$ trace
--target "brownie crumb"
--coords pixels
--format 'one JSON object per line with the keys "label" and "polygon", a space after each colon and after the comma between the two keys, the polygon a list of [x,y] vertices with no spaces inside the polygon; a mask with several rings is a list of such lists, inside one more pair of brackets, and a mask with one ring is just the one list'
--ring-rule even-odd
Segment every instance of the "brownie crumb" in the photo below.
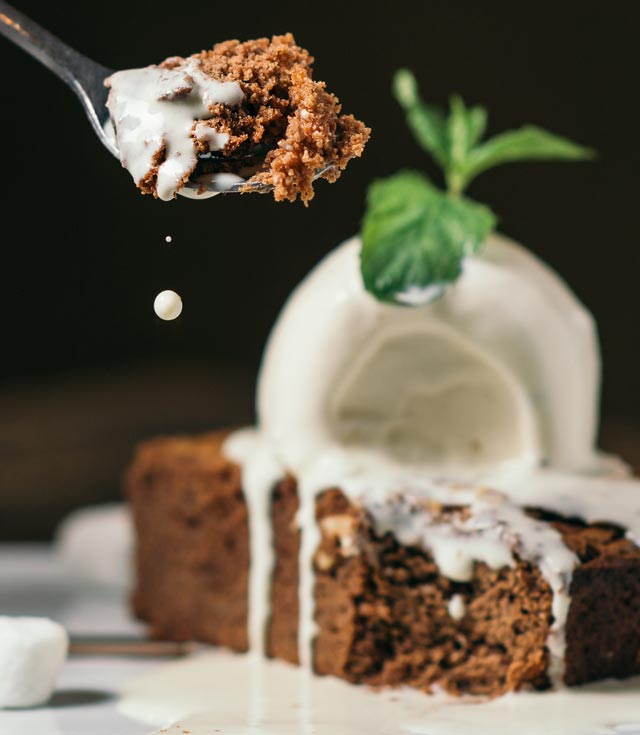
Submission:
{"label": "brownie crumb", "polygon": [[224,124],[220,129],[231,136],[224,152],[229,156],[250,155],[257,145],[268,151],[260,169],[249,181],[272,185],[275,201],[295,201],[298,196],[307,204],[314,196],[312,183],[317,172],[333,165],[322,177],[331,182],[337,180],[351,158],[361,156],[370,134],[370,129],[351,115],[340,115],[341,106],[336,96],[327,92],[325,83],[312,80],[312,56],[296,44],[292,34],[241,43],[236,40],[218,44],[210,51],[203,51],[198,57],[206,74],[222,81],[238,81],[245,94],[245,102],[237,109],[218,106],[216,117],[209,124],[217,126],[223,120]]}

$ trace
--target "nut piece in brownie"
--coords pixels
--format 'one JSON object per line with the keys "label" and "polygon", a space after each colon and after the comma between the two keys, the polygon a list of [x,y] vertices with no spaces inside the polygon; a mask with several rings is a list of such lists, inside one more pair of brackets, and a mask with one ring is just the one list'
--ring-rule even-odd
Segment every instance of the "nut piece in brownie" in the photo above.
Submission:
{"label": "nut piece in brownie", "polygon": [[[365,511],[353,505],[337,488],[318,495],[315,512],[322,538],[314,557],[317,636],[314,645],[314,671],[335,675],[352,682],[376,685],[408,685],[428,692],[435,684],[454,694],[498,695],[511,690],[549,687],[547,639],[553,622],[551,590],[537,567],[515,556],[513,566],[494,570],[478,562],[470,583],[453,582],[442,575],[428,551],[399,544],[391,534],[378,535]],[[200,640],[244,651],[247,647],[247,583],[250,566],[246,511],[239,466],[225,458],[221,450],[223,434],[190,439],[161,439],[142,444],[128,473],[127,484],[137,532],[137,587],[134,598],[136,613],[150,624],[154,634],[165,638]],[[538,513],[540,519],[556,528],[581,562],[574,572],[566,631],[565,684],[573,685],[608,677],[624,677],[640,672],[640,551],[615,527],[587,525]],[[295,523],[298,505],[295,479],[286,477],[273,488],[271,518],[274,534],[275,565],[272,576],[271,613],[266,635],[268,654],[298,664],[298,599],[300,532]]]}
{"label": "nut piece in brownie", "polygon": [[244,42],[226,41],[187,58],[171,57],[158,66],[116,73],[106,81],[111,90],[108,101],[123,165],[130,170],[140,190],[165,200],[173,198],[190,181],[205,187],[215,180],[222,190],[225,183],[246,182],[271,189],[277,201],[301,199],[306,204],[314,197],[313,181],[320,171],[322,178],[335,182],[350,159],[361,155],[371,131],[351,115],[341,114],[340,101],[312,76],[313,57],[295,43],[292,34]]}

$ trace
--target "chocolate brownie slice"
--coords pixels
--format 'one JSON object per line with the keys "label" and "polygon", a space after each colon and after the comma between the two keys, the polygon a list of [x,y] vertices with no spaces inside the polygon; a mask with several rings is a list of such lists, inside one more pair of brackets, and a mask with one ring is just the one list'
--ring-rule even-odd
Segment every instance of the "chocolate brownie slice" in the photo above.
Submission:
{"label": "chocolate brownie slice", "polygon": [[[369,685],[408,685],[429,692],[435,684],[451,693],[493,696],[523,688],[543,689],[549,687],[547,639],[553,623],[552,592],[538,568],[514,554],[514,565],[496,570],[477,562],[471,582],[453,582],[441,574],[430,553],[418,547],[402,546],[390,533],[378,534],[367,512],[353,504],[338,488],[322,492],[315,503],[321,541],[314,556],[316,637],[313,646],[314,671]],[[195,439],[159,439],[141,446],[127,476],[128,493],[136,523],[138,580],[134,600],[136,613],[150,624],[153,635],[180,640],[191,639],[223,645],[239,651],[247,649],[247,600],[249,560],[246,504],[242,493],[240,468],[222,454],[223,433]],[[533,514],[556,529],[580,561],[570,585],[571,602],[566,627],[565,684],[573,685],[608,677],[626,677],[640,672],[640,550],[612,526],[592,525],[531,510]],[[300,532],[296,524],[298,501],[295,479],[287,476],[273,487],[271,513],[274,536],[275,563],[272,577],[271,612],[267,635],[267,654],[297,664],[299,613],[298,596]],[[462,508],[445,510],[449,513],[465,513]]]}

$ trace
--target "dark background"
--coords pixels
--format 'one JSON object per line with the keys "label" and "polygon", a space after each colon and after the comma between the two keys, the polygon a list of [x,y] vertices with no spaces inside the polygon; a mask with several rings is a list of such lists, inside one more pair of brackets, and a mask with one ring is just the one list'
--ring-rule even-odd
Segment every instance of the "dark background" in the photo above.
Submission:
{"label": "dark background", "polygon": [[[370,124],[374,133],[363,159],[354,162],[336,186],[320,183],[311,206],[276,204],[266,195],[164,203],[138,195],[129,176],[99,144],[72,93],[59,80],[18,49],[0,37],[2,164],[0,183],[2,218],[0,409],[0,538],[36,537],[50,532],[61,513],[76,505],[118,496],[118,476],[137,440],[150,434],[200,430],[251,419],[253,382],[267,333],[289,291],[324,254],[358,229],[367,182],[404,166],[432,168],[412,139],[389,92],[391,74],[399,65],[413,68],[429,101],[444,103],[452,91],[489,108],[491,133],[531,121],[598,149],[601,158],[594,164],[528,164],[494,169],[471,186],[471,195],[490,204],[501,216],[500,230],[527,245],[559,271],[598,319],[604,355],[603,415],[617,446],[626,443],[640,414],[638,330],[638,138],[638,27],[627,2],[458,2],[188,3],[165,0],[113,0],[101,4],[42,0],[15,0],[19,8],[85,54],[115,69],[142,66],[175,54],[188,54],[230,37],[249,38],[289,31],[317,57],[316,72],[341,99],[346,109]],[[176,323],[162,323],[153,315],[152,298],[165,287],[178,291],[184,299],[184,314]]]}

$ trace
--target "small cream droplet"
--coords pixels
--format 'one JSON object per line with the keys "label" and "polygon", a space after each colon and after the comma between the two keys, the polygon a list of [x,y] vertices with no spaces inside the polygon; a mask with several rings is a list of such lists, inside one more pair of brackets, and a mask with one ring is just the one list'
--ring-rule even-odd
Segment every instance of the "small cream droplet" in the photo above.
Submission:
{"label": "small cream droplet", "polygon": [[154,303],[154,308],[155,312],[160,319],[168,321],[176,319],[181,314],[183,306],[180,296],[175,292],[171,290],[166,290],[159,293],[156,297]]}
{"label": "small cream droplet", "polygon": [[454,620],[459,621],[466,615],[466,606],[464,598],[460,594],[455,594],[450,598],[448,605],[448,612],[450,617]]}
{"label": "small cream droplet", "polygon": [[168,235],[165,238],[165,242],[170,243],[172,242],[172,236]]}

